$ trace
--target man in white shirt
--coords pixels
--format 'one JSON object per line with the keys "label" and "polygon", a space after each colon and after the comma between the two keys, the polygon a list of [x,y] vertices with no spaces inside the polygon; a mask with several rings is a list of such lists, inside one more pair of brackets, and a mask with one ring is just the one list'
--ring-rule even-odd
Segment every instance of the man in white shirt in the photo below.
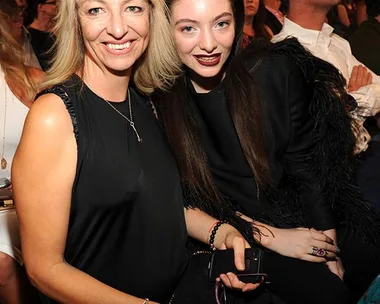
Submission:
{"label": "man in white shirt", "polygon": [[288,37],[296,37],[303,46],[316,56],[334,65],[342,74],[348,83],[347,90],[356,100],[359,106],[357,110],[353,113],[356,121],[361,127],[357,135],[357,142],[356,153],[365,157],[358,161],[357,180],[366,197],[375,202],[379,211],[380,209],[380,142],[371,142],[368,150],[369,135],[362,125],[364,121],[367,117],[374,116],[380,112],[380,77],[368,69],[352,55],[350,46],[348,41],[333,33],[333,28],[325,23],[327,13],[333,6],[338,4],[341,0],[290,0],[288,14],[284,21],[284,24],[281,32],[273,37],[272,42],[277,42],[285,39]]}

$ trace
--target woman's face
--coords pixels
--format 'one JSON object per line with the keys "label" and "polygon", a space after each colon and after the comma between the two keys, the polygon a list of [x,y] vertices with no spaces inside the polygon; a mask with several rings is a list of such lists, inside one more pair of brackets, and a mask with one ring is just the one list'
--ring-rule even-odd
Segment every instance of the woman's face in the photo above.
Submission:
{"label": "woman's face", "polygon": [[256,15],[259,7],[259,0],[244,0],[245,13],[245,17],[246,16],[252,17]]}
{"label": "woman's face", "polygon": [[146,49],[149,41],[149,12],[150,8],[146,0],[80,0],[78,12],[86,53],[86,57],[92,59],[88,62],[94,62],[98,67],[117,72],[122,72],[131,68],[138,58],[139,59]]}
{"label": "woman's face", "polygon": [[198,75],[202,77],[213,77],[219,74],[230,54],[233,45],[235,34],[235,26],[233,13],[230,0],[175,0],[171,7],[172,25],[174,28],[174,35],[177,51],[183,63],[190,69]]}

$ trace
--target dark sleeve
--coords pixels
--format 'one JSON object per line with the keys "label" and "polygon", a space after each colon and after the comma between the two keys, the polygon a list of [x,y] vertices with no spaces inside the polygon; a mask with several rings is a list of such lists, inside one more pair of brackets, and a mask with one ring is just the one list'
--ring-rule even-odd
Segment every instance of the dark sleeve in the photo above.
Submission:
{"label": "dark sleeve", "polygon": [[315,135],[314,130],[315,122],[309,111],[309,107],[313,94],[312,88],[306,81],[300,69],[284,56],[264,58],[251,72],[256,82],[267,118],[266,120],[269,143],[269,162],[274,174],[281,177],[288,176],[294,181],[304,206],[304,213],[310,227],[321,230],[334,229],[334,220],[331,205],[325,200],[324,195],[318,186],[320,178],[313,170],[313,155],[315,144]]}

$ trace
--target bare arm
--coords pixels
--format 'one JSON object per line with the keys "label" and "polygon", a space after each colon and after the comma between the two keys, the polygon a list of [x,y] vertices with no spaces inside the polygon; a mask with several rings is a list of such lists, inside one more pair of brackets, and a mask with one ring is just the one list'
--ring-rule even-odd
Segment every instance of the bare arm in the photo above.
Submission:
{"label": "bare arm", "polygon": [[356,17],[358,27],[359,25],[360,27],[361,23],[367,20],[367,16],[366,5],[364,0],[361,0],[357,2]]}
{"label": "bare arm", "polygon": [[62,303],[79,304],[131,303],[142,304],[144,300],[128,295],[106,285],[83,272],[67,264],[64,259],[64,252],[70,213],[71,193],[76,170],[77,150],[71,120],[63,103],[57,96],[50,94],[41,97],[36,101],[28,115],[20,144],[13,163],[12,174],[13,188],[17,207],[25,266],[29,276],[34,285],[46,295]]}
{"label": "bare arm", "polygon": [[338,5],[337,8],[338,16],[340,23],[348,27],[350,26],[350,22],[348,16],[347,11],[344,5]]}
{"label": "bare arm", "polygon": [[[283,229],[278,228],[256,221],[254,221],[246,215],[240,214],[243,219],[255,226],[259,230],[261,235],[254,234],[255,240],[265,247],[282,255],[312,262],[326,262],[326,258],[327,257],[334,258],[339,250],[336,244],[336,236],[332,239],[333,231],[328,231],[326,233],[312,229],[303,228]],[[319,257],[311,255],[312,249],[314,247],[321,248],[326,250],[328,256],[324,257]]]}

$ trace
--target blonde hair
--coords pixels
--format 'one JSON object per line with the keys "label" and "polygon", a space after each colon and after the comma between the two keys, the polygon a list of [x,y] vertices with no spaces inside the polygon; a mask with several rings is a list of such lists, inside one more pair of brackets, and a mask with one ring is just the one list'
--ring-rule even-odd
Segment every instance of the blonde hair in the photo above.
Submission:
{"label": "blonde hair", "polygon": [[[164,0],[147,0],[150,6],[150,40],[147,48],[143,55],[135,62],[133,69],[133,80],[139,90],[146,94],[152,93],[155,88],[159,88],[163,90],[170,88],[180,71],[180,60],[176,51],[171,27],[167,17],[168,11]],[[44,88],[64,82],[68,79],[75,73],[83,71],[85,49],[80,26],[77,10],[78,8],[76,0],[61,0],[56,24],[54,29],[57,39],[54,47],[55,53],[52,66],[48,71],[46,79],[42,85]]]}
{"label": "blonde hair", "polygon": [[24,63],[26,58],[25,57],[23,48],[12,35],[11,24],[11,18],[16,16],[19,13],[18,8],[14,0],[0,1],[0,65],[6,81],[9,87],[16,90],[22,97],[23,101],[29,102],[33,100],[37,92],[37,87],[30,74],[28,68]]}

